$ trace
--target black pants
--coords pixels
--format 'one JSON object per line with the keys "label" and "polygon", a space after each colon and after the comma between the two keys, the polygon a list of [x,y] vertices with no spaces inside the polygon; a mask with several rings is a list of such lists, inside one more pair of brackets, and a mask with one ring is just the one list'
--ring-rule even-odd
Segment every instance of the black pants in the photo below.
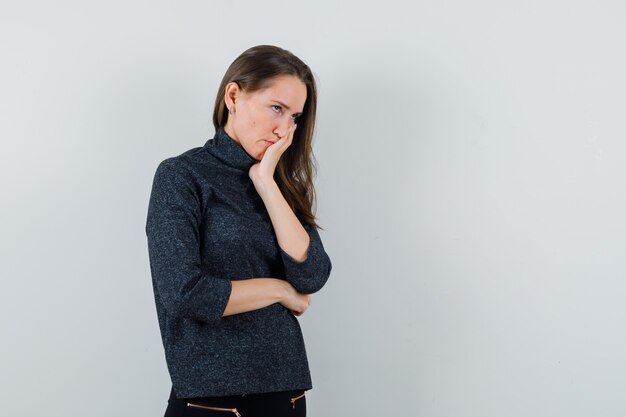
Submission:
{"label": "black pants", "polygon": [[231,417],[306,417],[306,398],[304,390],[297,390],[255,394],[236,395],[215,397],[177,398],[172,387],[168,404],[164,417],[208,417],[212,416]]}

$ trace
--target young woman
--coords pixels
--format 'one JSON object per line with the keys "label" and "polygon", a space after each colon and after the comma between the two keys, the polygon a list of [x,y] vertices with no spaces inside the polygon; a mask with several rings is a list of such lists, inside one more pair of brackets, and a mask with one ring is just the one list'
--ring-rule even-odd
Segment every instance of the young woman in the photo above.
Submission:
{"label": "young woman", "polygon": [[218,90],[213,116],[216,134],[203,145],[162,161],[156,169],[148,210],[146,229],[153,286],[159,324],[172,385],[166,417],[185,416],[306,416],[305,394],[312,386],[303,337],[297,317],[303,314],[311,304],[311,295],[322,288],[330,275],[332,265],[318,234],[313,209],[315,201],[312,143],[315,124],[317,93],[313,75],[309,67],[290,52],[275,46],[261,45],[246,50],[229,66]]}

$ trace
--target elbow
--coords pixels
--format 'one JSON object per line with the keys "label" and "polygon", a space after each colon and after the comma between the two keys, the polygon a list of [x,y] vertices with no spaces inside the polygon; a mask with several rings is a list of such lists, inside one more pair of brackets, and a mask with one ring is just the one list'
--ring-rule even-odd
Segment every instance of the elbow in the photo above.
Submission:
{"label": "elbow", "polygon": [[320,279],[312,280],[302,283],[296,288],[300,293],[305,294],[313,294],[321,290],[326,283],[328,277]]}
{"label": "elbow", "polygon": [[300,280],[294,286],[298,292],[305,294],[312,294],[317,292],[322,289],[329,279],[332,268],[332,264],[329,258],[327,256],[323,266],[320,268],[317,273],[312,276],[304,277]]}

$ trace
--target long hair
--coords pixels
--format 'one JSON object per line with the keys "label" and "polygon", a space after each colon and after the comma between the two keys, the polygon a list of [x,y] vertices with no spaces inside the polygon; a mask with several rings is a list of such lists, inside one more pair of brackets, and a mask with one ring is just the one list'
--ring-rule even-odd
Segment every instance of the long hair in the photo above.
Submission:
{"label": "long hair", "polygon": [[225,88],[231,82],[236,82],[242,90],[248,93],[264,89],[279,75],[294,75],[306,85],[307,96],[302,115],[298,118],[297,127],[291,144],[282,155],[276,167],[274,178],[278,186],[293,211],[305,222],[317,228],[322,228],[315,222],[316,196],[313,180],[316,173],[316,162],[312,150],[312,144],[316,119],[317,89],[312,71],[305,63],[289,51],[273,45],[258,45],[248,49],[233,61],[227,70],[218,89],[213,114],[213,122],[215,130],[226,125],[229,115],[225,102]]}

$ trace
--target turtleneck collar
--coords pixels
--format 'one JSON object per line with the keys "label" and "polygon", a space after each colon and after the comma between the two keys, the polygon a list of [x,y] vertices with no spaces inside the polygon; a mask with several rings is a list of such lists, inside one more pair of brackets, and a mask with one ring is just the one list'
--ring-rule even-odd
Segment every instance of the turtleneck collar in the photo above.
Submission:
{"label": "turtleneck collar", "polygon": [[234,168],[241,170],[249,170],[252,165],[257,162],[257,161],[246,152],[243,147],[226,133],[223,127],[219,127],[216,131],[215,136],[207,141],[204,146],[205,150],[226,164]]}

